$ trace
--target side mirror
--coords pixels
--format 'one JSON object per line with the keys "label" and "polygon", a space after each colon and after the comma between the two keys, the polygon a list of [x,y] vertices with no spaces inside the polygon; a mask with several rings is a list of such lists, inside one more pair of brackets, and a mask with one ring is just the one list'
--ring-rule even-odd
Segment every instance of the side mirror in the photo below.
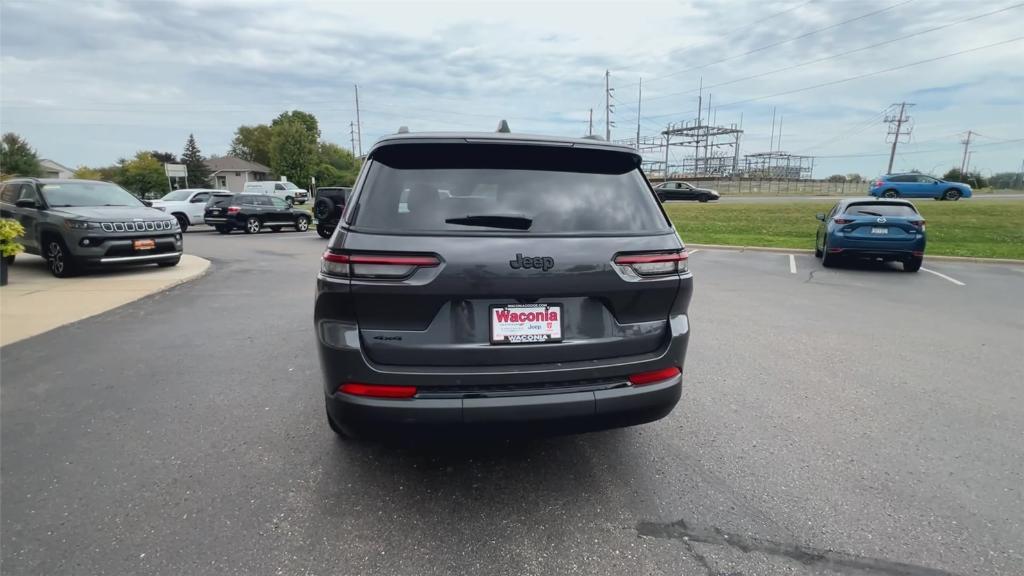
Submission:
{"label": "side mirror", "polygon": [[821,221],[825,221],[825,214],[823,213],[817,213],[816,216],[815,216],[817,220]]}
{"label": "side mirror", "polygon": [[27,208],[38,209],[38,205],[36,201],[32,199],[20,199],[15,202],[16,206],[20,208]]}
{"label": "side mirror", "polygon": [[143,204],[148,207],[152,207],[153,205],[152,201],[148,200],[142,200]]}

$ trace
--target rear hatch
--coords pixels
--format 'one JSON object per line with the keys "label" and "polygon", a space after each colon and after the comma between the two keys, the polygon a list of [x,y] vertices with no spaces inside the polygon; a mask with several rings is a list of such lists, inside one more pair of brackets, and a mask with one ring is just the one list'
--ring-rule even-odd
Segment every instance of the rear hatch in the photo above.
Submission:
{"label": "rear hatch", "polygon": [[911,204],[899,202],[863,202],[849,205],[841,216],[837,217],[837,224],[841,221],[845,223],[842,229],[847,238],[868,241],[875,241],[881,243],[907,241],[912,240],[925,231],[925,220]]}
{"label": "rear hatch", "polygon": [[204,215],[206,217],[225,217],[227,214],[227,209],[232,203],[236,195],[214,194],[208,201],[205,208]]}
{"label": "rear hatch", "polygon": [[[392,365],[449,366],[512,365],[605,359],[654,352],[667,342],[668,318],[680,288],[681,243],[638,168],[639,157],[630,152],[527,144],[461,143],[403,143],[378,148],[370,159],[366,180],[355,199],[351,228],[338,235],[333,252],[351,257],[351,288],[364,351],[372,361]],[[614,262],[616,256],[631,258],[634,264]],[[642,277],[637,270],[660,273]],[[373,274],[401,276],[387,279]]]}

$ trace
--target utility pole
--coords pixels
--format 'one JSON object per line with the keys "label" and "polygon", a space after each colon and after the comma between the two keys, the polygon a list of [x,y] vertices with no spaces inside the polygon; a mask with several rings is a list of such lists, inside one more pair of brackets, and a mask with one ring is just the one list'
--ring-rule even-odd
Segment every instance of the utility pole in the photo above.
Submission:
{"label": "utility pole", "polygon": [[642,76],[639,81],[638,94],[637,117],[636,140],[636,147],[638,151],[640,147],[640,130],[641,114],[642,92]]}
{"label": "utility pole", "polygon": [[772,162],[772,153],[774,149],[775,135],[776,108],[774,106],[773,108],[772,125],[771,129],[769,150],[769,154],[767,158],[767,176],[770,181],[772,170],[771,171]]}
{"label": "utility pole", "polygon": [[350,130],[351,146],[352,153],[355,157],[357,153],[355,134],[355,123],[350,120]]}
{"label": "utility pole", "polygon": [[695,133],[696,135],[694,145],[694,177],[698,173],[698,169],[700,144],[700,140],[699,127],[702,123],[702,75],[699,80],[698,99],[698,114],[695,126],[699,130]]}
{"label": "utility pole", "polygon": [[[906,107],[915,105],[911,103],[901,102],[898,115],[894,116],[888,114],[885,118],[885,122],[890,125],[888,135],[893,136],[892,146],[886,174],[891,173],[897,146],[901,136],[909,136],[912,130],[908,125],[904,132],[904,125],[909,123],[910,117],[905,114]],[[893,103],[892,107],[897,106]],[[895,123],[895,128],[892,127]]]}
{"label": "utility pole", "polygon": [[665,162],[664,175],[663,182],[667,182],[669,177],[669,158],[670,140],[670,136],[673,124],[669,123],[666,128],[665,135]]}
{"label": "utility pole", "polygon": [[588,135],[593,135],[593,108],[590,108],[589,111],[588,131]]}
{"label": "utility pole", "polygon": [[606,69],[605,80],[606,102],[605,116],[606,124],[606,141],[611,141],[610,135],[612,126],[611,115],[614,107],[611,103],[611,94],[614,89],[610,87],[610,71]]}
{"label": "utility pole", "polygon": [[968,151],[972,135],[972,131],[968,130],[967,135],[965,139],[961,141],[964,146],[964,151],[960,170],[961,174],[961,177],[963,177],[967,161]]}
{"label": "utility pole", "polygon": [[710,91],[708,95],[707,116],[707,120],[709,124],[709,128],[705,131],[704,146],[704,158],[703,165],[704,173],[708,174],[709,158],[709,146],[711,138],[710,135],[711,113],[711,104],[712,100]]}
{"label": "utility pole", "polygon": [[359,101],[358,85],[354,83],[355,95],[356,121],[356,131],[358,147],[358,153],[357,158],[362,158],[361,139],[361,125]]}

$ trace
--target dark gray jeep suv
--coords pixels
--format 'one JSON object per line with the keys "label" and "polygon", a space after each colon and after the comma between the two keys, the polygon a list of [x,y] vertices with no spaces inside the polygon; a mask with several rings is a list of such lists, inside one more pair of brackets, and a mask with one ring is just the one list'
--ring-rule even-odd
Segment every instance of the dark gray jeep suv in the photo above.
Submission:
{"label": "dark gray jeep suv", "polygon": [[340,435],[417,433],[425,428],[510,427],[520,431],[583,431],[645,423],[667,416],[679,399],[689,330],[687,310],[693,288],[684,247],[640,169],[641,157],[632,149],[595,140],[536,137],[503,133],[405,134],[384,137],[370,151],[337,229],[322,259],[315,308],[315,325],[324,380],[328,423]]}

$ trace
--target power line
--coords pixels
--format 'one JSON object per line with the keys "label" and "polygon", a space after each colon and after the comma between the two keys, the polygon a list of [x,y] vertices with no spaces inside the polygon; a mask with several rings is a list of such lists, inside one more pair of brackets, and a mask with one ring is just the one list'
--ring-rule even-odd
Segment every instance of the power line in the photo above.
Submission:
{"label": "power line", "polygon": [[[940,30],[999,13],[1022,7],[1024,3],[1019,3],[1007,7],[954,21],[924,30],[887,40],[830,55],[801,62],[796,64],[727,81],[712,85],[706,88],[715,88],[775,74],[837,58],[911,38]],[[650,97],[646,100],[650,101],[696,92],[696,88],[682,91]]]}

